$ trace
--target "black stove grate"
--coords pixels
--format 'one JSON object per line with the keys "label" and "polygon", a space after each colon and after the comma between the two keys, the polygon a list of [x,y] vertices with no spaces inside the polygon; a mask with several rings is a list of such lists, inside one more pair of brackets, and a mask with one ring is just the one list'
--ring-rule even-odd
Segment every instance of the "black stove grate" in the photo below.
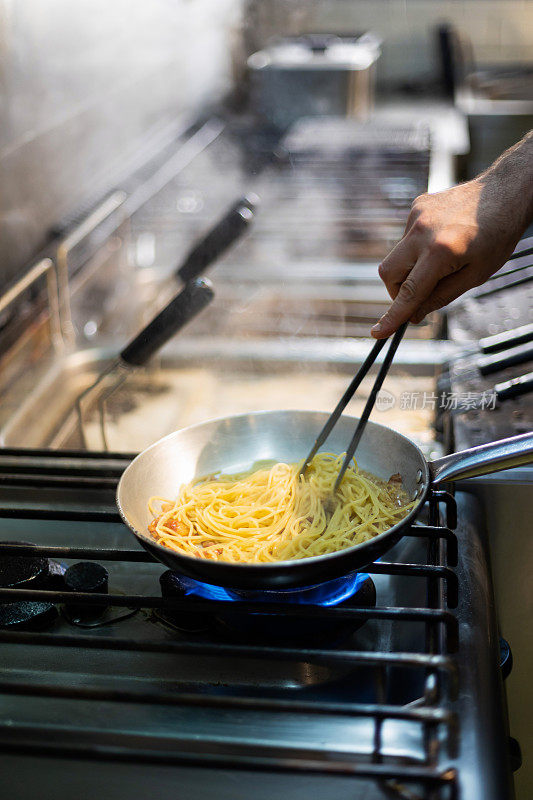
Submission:
{"label": "black stove grate", "polygon": [[[367,757],[345,754],[322,753],[313,747],[293,749],[247,742],[189,741],[184,733],[179,751],[157,751],[118,741],[114,745],[72,740],[69,746],[53,740],[40,727],[9,725],[9,735],[0,732],[0,745],[4,752],[131,763],[145,763],[213,767],[237,770],[263,770],[281,773],[311,773],[373,779],[390,788],[400,782],[425,793],[412,797],[457,798],[457,770],[452,766],[458,743],[458,722],[449,705],[457,696],[458,680],[453,655],[458,649],[458,621],[453,611],[458,601],[457,578],[453,568],[457,563],[457,541],[452,529],[456,523],[455,502],[449,494],[434,491],[429,498],[429,524],[412,526],[407,536],[427,540],[426,563],[403,563],[380,561],[365,569],[366,574],[425,578],[428,598],[425,607],[380,606],[362,608],[341,606],[323,607],[277,603],[236,602],[231,606],[241,613],[250,611],[297,618],[366,621],[425,625],[425,652],[371,652],[349,648],[268,646],[222,641],[198,641],[193,639],[149,641],[131,637],[92,636],[89,630],[72,632],[0,630],[0,644],[42,648],[121,651],[260,660],[271,662],[311,662],[373,669],[376,674],[380,702],[334,702],[313,697],[305,699],[217,694],[203,692],[110,688],[93,685],[60,685],[43,677],[36,680],[13,679],[7,672],[0,680],[0,694],[101,702],[194,707],[239,712],[263,711],[272,714],[299,714],[313,718],[324,716],[369,719],[373,725],[373,752]],[[64,479],[69,489],[74,489],[79,504],[62,508],[55,502],[32,507],[2,503],[0,518],[124,524],[111,506],[113,488],[131,456],[124,454],[91,454],[5,449],[0,457],[0,485],[21,490],[55,491]],[[95,606],[197,612],[214,611],[219,604],[215,601],[132,594],[97,594],[44,589],[20,589],[0,588],[0,602],[43,601],[58,605]],[[47,546],[1,543],[1,555],[106,562],[152,562],[152,557],[142,550]],[[423,763],[408,763],[383,752],[383,727],[390,720],[402,720],[422,726],[425,756]],[[424,676],[425,695],[414,703],[398,706],[386,701],[390,669],[416,670]],[[106,494],[106,508],[82,508],[84,492],[93,493],[97,486]],[[445,507],[446,526],[439,524],[441,506]]]}

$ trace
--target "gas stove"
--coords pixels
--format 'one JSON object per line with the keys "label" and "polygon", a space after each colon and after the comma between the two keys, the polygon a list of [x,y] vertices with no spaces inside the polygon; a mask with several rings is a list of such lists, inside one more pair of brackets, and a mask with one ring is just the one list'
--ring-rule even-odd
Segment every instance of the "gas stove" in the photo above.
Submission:
{"label": "gas stove", "polygon": [[[211,119],[178,142],[166,161],[115,192],[87,216],[69,221],[48,254],[0,298],[0,312],[18,317],[21,305],[32,322],[2,359],[0,482],[0,636],[2,655],[0,742],[3,785],[18,800],[64,796],[137,800],[156,793],[233,800],[321,797],[438,800],[512,797],[499,648],[482,511],[472,494],[433,495],[425,516],[385,558],[340,581],[294,593],[252,595],[191,582],[168,571],[140,548],[119,519],[114,500],[117,480],[134,453],[174,429],[226,413],[291,407],[330,411],[368,351],[368,329],[389,303],[376,266],[401,233],[412,198],[427,188],[431,145],[425,130],[308,122],[281,138],[258,135],[243,122]],[[177,290],[176,266],[229,203],[251,192],[261,197],[250,232],[215,266],[215,301],[146,368],[132,372],[108,402],[103,422],[89,409],[81,438],[72,412],[78,395],[110,364],[126,342]],[[414,438],[429,456],[438,453],[432,430],[432,407],[414,408],[403,398],[433,396],[435,367],[446,359],[454,345],[439,339],[440,323],[437,316],[410,331],[398,352],[380,421]],[[44,312],[37,286],[47,277],[50,314]],[[347,410],[356,415],[367,398],[362,390]]]}
{"label": "gas stove", "polygon": [[[0,732],[4,790],[18,797],[56,798],[58,790],[80,797],[145,798],[157,784],[159,794],[170,790],[194,798],[307,798],[310,790],[334,798],[511,798],[497,633],[482,523],[473,497],[434,492],[424,517],[385,558],[340,582],[280,596],[252,595],[195,583],[169,572],[139,548],[119,518],[114,505],[114,487],[130,456],[119,454],[56,453],[5,449],[0,456],[3,626],[0,632],[4,669],[0,684],[3,711]],[[22,604],[34,604],[35,617],[19,620]]]}

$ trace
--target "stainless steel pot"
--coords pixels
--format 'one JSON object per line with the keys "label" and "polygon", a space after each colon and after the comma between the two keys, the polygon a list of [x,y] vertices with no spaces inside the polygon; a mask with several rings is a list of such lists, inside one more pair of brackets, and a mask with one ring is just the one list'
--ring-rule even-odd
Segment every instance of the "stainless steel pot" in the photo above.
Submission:
{"label": "stainless steel pot", "polygon": [[[175,572],[209,583],[239,589],[270,589],[309,586],[344,575],[368,565],[394,545],[408,526],[415,521],[430,488],[441,483],[476,476],[533,462],[533,432],[451,455],[428,463],[421,450],[406,437],[384,426],[369,422],[357,450],[357,461],[361,467],[386,480],[394,473],[401,473],[406,492],[418,502],[402,521],[371,540],[332,554],[305,559],[265,564],[235,564],[188,557],[156,543],[147,531],[151,519],[147,501],[152,495],[175,498],[180,486],[197,477],[222,471],[229,473],[244,470],[260,458],[294,463],[304,458],[329,415],[324,413],[301,411],[272,411],[216,419],[175,432],[152,445],[135,458],[122,475],[117,489],[117,505],[122,518],[145,549]],[[342,416],[328,439],[327,449],[336,453],[343,452],[353,433],[357,421],[354,417]]]}
{"label": "stainless steel pot", "polygon": [[283,130],[300,118],[312,116],[343,116],[367,119],[373,107],[375,75],[375,66],[380,54],[380,39],[371,32],[355,38],[342,38],[330,35],[309,35],[285,39],[251,55],[248,60],[251,79],[251,98],[254,109],[263,117]]}

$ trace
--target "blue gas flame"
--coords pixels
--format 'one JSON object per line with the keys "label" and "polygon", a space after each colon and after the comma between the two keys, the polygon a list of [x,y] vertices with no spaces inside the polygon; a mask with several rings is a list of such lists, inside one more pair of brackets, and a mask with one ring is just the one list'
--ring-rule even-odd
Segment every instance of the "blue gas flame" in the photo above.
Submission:
{"label": "blue gas flame", "polygon": [[201,582],[185,576],[176,576],[185,595],[212,600],[227,602],[240,601],[306,604],[325,606],[333,606],[343,602],[356,594],[369,575],[358,572],[309,587],[294,589],[281,589],[273,591],[247,590],[232,590],[206,583]]}

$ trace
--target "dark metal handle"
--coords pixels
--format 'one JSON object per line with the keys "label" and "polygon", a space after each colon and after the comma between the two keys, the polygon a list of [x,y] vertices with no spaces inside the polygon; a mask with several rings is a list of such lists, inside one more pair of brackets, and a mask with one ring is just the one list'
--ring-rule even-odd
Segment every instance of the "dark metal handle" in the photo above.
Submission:
{"label": "dark metal handle", "polygon": [[233,204],[229,211],[223,217],[189,252],[176,274],[184,282],[188,281],[204,272],[206,268],[218,259],[244,232],[249,226],[252,221],[255,208],[257,204],[257,198],[253,195],[241,198],[238,202]]}
{"label": "dark metal handle", "polygon": [[210,282],[204,279],[198,279],[189,283],[185,287],[120,353],[120,360],[131,366],[141,366],[178,331],[196,316],[213,299],[214,295]]}
{"label": "dark metal handle", "polygon": [[533,463],[533,433],[528,433],[486,444],[440,458],[429,463],[429,467],[432,481],[435,484],[475,477],[505,469],[509,469]]}
{"label": "dark metal handle", "polygon": [[513,266],[508,269],[502,269],[494,274],[488,279],[487,284],[490,287],[496,281],[502,282],[511,281],[511,276],[518,276],[519,279],[521,275],[519,274],[531,269],[532,265],[529,259],[528,263],[517,266]]}
{"label": "dark metal handle", "polygon": [[[473,290],[471,296],[477,298],[484,298],[497,294],[501,291],[518,287],[518,286],[527,284],[533,281],[533,263],[528,265],[499,274],[493,276],[494,280],[489,281],[484,285],[490,287]],[[515,278],[512,277],[515,273],[519,276]]]}
{"label": "dark metal handle", "polygon": [[[510,260],[522,257],[527,256],[533,255],[533,247],[528,247],[522,250],[515,250],[508,259]],[[519,247],[520,243],[517,245],[517,249]]]}
{"label": "dark metal handle", "polygon": [[526,343],[509,349],[503,352],[484,357],[478,360],[477,365],[481,374],[485,376],[489,375],[511,366],[515,366],[526,362],[533,359],[533,344],[526,342]]}
{"label": "dark metal handle", "polygon": [[480,339],[479,344],[480,350],[484,353],[492,353],[507,349],[512,346],[516,346],[533,341],[533,324],[528,324],[513,329]]}
{"label": "dark metal handle", "polygon": [[533,391],[533,372],[529,373],[495,385],[494,390],[499,401],[502,401],[516,397]]}
{"label": "dark metal handle", "polygon": [[[489,278],[487,284],[491,287],[491,282],[498,281],[502,285],[502,278],[504,283],[507,278],[518,273],[522,272],[531,268],[531,263],[522,264],[517,267],[513,265],[512,260],[519,259],[533,255],[533,247],[529,246],[533,240],[533,236],[518,242],[514,252],[510,255],[508,260],[501,269]],[[511,268],[506,268],[509,264]]]}

